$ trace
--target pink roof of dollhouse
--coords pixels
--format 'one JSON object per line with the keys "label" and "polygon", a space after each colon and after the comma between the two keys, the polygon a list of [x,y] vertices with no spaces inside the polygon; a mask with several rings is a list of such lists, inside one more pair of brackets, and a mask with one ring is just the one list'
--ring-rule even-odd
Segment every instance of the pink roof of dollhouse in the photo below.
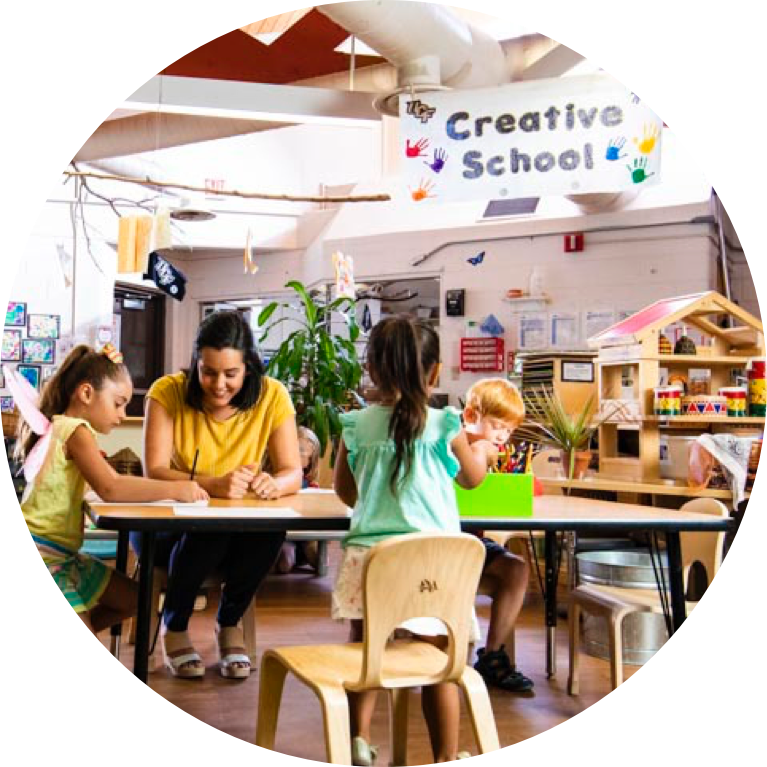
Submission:
{"label": "pink roof of dollhouse", "polygon": [[716,295],[712,292],[701,293],[665,299],[654,303],[614,325],[608,328],[589,339],[589,344],[601,345],[618,342],[656,325],[663,326],[663,320],[696,303],[704,297]]}

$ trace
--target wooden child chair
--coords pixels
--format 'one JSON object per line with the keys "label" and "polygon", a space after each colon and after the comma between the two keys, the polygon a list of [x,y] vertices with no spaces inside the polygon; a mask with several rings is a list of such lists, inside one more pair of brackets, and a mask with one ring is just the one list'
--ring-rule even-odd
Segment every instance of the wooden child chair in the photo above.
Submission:
{"label": "wooden child chair", "polygon": [[[578,667],[579,653],[580,613],[582,609],[592,615],[601,616],[609,620],[609,649],[611,669],[611,688],[615,689],[623,682],[622,639],[622,628],[625,617],[634,612],[648,612],[662,614],[662,607],[657,589],[635,589],[588,584],[578,586],[571,592],[569,607],[569,665],[568,694],[577,696],[579,689]],[[682,532],[680,536],[684,584],[686,591],[691,567],[699,561],[705,568],[709,584],[718,570],[722,560],[725,533],[697,532]],[[700,498],[685,503],[681,508],[686,511],[726,517],[729,510],[719,501],[712,498]],[[687,601],[686,606],[688,612],[698,603]]]}
{"label": "wooden child chair", "polygon": [[[364,638],[362,643],[287,647],[266,651],[262,657],[256,744],[273,750],[282,689],[289,670],[316,693],[322,706],[328,763],[351,765],[350,723],[347,693],[383,688],[389,691],[393,764],[406,765],[408,688],[454,682],[463,690],[479,752],[484,753],[500,748],[488,692],[480,675],[466,663],[471,612],[485,554],[483,544],[471,535],[414,533],[389,539],[373,547],[366,560],[363,575],[364,613]],[[450,637],[446,654],[429,643],[409,640],[388,641],[394,628],[413,617],[434,617],[444,621]]]}

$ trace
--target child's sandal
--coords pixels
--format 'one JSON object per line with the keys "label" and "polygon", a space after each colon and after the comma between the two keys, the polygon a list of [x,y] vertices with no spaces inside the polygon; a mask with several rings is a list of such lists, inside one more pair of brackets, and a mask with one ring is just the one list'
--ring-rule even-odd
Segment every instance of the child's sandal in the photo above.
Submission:
{"label": "child's sandal", "polygon": [[239,626],[225,627],[217,626],[216,632],[221,676],[227,678],[241,679],[249,677],[251,670],[250,659],[244,646],[244,638],[242,630]]}
{"label": "child's sandal", "polygon": [[374,745],[370,745],[365,739],[359,736],[355,736],[352,740],[352,764],[356,767],[372,767],[376,762],[378,751],[378,747]]}
{"label": "child's sandal", "polygon": [[165,631],[162,636],[161,646],[164,664],[175,678],[199,678],[204,676],[205,670],[201,658],[192,645],[187,632]]}

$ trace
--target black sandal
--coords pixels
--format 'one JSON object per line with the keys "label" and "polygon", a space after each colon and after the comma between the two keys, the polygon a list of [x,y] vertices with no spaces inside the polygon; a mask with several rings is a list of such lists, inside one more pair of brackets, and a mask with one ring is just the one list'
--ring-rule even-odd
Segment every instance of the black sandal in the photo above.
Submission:
{"label": "black sandal", "polygon": [[488,651],[484,648],[479,649],[477,653],[478,657],[474,667],[483,678],[488,685],[510,692],[526,692],[532,690],[534,682],[520,672],[512,665],[509,657],[503,644],[498,650]]}

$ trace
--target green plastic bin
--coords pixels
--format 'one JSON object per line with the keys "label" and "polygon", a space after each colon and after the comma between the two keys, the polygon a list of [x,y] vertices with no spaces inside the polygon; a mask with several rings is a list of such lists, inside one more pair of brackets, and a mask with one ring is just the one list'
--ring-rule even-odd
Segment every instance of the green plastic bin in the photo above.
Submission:
{"label": "green plastic bin", "polygon": [[470,490],[462,488],[456,483],[455,487],[459,512],[461,517],[531,517],[533,513],[533,491],[534,483],[533,474],[488,474],[479,486]]}

